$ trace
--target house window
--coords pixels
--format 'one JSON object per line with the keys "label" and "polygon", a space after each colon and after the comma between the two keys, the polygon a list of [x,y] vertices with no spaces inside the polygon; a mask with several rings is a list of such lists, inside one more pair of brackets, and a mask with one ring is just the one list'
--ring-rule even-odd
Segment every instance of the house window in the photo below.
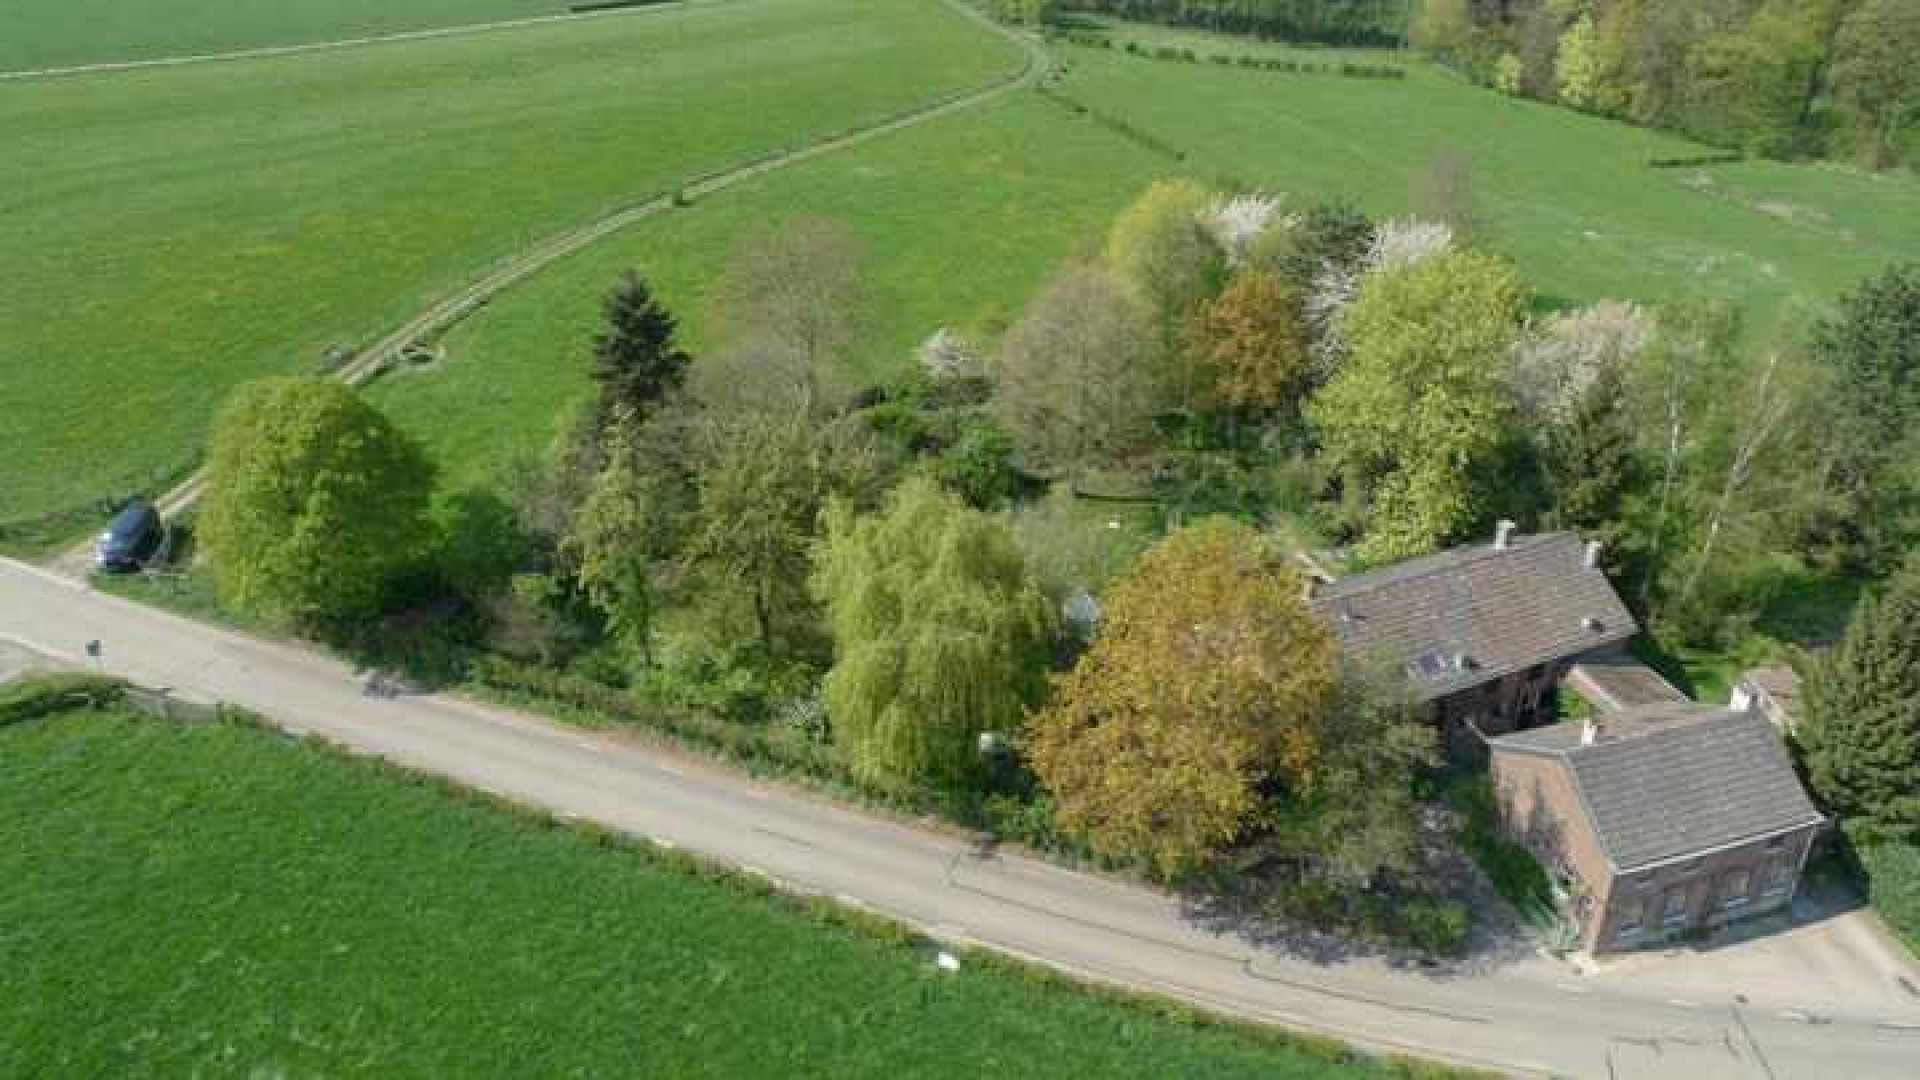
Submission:
{"label": "house window", "polygon": [[1688,891],[1684,888],[1674,888],[1666,894],[1663,911],[1663,924],[1670,926],[1686,922],[1688,915]]}
{"label": "house window", "polygon": [[1784,855],[1771,858],[1766,868],[1764,880],[1764,895],[1771,897],[1786,892],[1791,886],[1794,876],[1794,864],[1792,859]]}
{"label": "house window", "polygon": [[1616,923],[1615,936],[1617,940],[1627,940],[1639,934],[1645,905],[1639,898],[1629,898],[1620,906]]}
{"label": "house window", "polygon": [[1751,872],[1746,869],[1738,869],[1730,872],[1722,881],[1721,894],[1721,906],[1726,909],[1738,908],[1747,904],[1750,900]]}

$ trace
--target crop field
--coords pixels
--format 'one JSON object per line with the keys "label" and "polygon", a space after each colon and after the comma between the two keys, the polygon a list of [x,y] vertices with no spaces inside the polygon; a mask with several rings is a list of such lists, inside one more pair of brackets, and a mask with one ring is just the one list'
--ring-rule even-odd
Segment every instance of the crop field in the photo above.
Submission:
{"label": "crop field", "polygon": [[251,0],[9,0],[6,35],[0,37],[0,72],[40,69],[283,46],[560,14],[572,6],[565,0],[305,0],[266,3]]}
{"label": "crop field", "polygon": [[922,948],[828,923],[791,904],[636,851],[521,818],[329,752],[238,726],[175,727],[112,712],[73,712],[0,729],[0,1036],[0,1073],[8,1076],[205,1075],[442,1075],[867,1076],[1356,1077],[1389,1075],[1385,1066],[1333,1062],[1282,1037],[1192,1024],[987,966],[939,974]]}
{"label": "crop field", "polygon": [[533,241],[675,187],[684,178],[885,118],[956,91],[986,85],[1019,69],[1019,50],[932,0],[784,0],[780,3],[731,3],[437,40],[196,67],[0,84],[0,281],[0,501],[0,523],[39,517],[159,484],[194,458],[214,407],[234,383],[262,374],[310,368],[331,345],[361,343]]}

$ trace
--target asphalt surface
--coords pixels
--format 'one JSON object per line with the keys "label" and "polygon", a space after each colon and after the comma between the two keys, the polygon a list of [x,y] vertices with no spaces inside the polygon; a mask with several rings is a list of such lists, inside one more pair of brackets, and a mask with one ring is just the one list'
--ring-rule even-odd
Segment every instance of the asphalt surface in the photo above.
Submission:
{"label": "asphalt surface", "polygon": [[1801,1000],[1789,978],[1741,989],[1745,1001],[1701,995],[1683,1003],[1576,975],[1560,965],[1531,960],[1487,974],[1433,976],[1363,960],[1328,966],[1272,952],[1194,926],[1174,899],[1010,854],[982,855],[966,838],[866,815],[658,748],[582,733],[537,718],[448,696],[368,697],[353,669],[305,647],[254,639],[133,604],[23,564],[0,559],[0,641],[27,645],[63,662],[83,664],[85,643],[100,641],[104,670],[187,697],[229,702],[257,710],[288,731],[311,734],[522,802],[702,853],[806,890],[897,917],[942,938],[992,947],[1089,977],[1172,995],[1236,1015],[1339,1035],[1373,1049],[1398,1050],[1511,1071],[1586,1077],[1911,1078],[1920,1074],[1920,998],[1904,1011],[1877,991],[1849,999],[1824,986],[1817,1001]]}

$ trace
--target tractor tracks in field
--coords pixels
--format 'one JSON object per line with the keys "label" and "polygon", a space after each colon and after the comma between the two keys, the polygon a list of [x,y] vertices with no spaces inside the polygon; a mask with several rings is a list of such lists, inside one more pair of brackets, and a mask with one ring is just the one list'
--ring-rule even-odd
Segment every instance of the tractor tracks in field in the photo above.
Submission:
{"label": "tractor tracks in field", "polygon": [[[405,351],[438,337],[485,307],[495,296],[604,238],[644,220],[786,168],[832,154],[995,101],[1037,83],[1048,71],[1049,57],[1039,40],[1003,26],[962,0],[941,0],[949,9],[1022,48],[1023,59],[1020,68],[990,84],[919,105],[877,122],[824,136],[801,147],[771,152],[758,158],[690,178],[673,190],[653,195],[576,228],[552,236],[500,262],[452,294],[443,297],[358,352],[332,374],[352,387],[366,384],[390,368]],[[154,501],[164,518],[170,519],[192,508],[206,491],[207,475],[202,468]],[[89,543],[56,555],[47,565],[70,576],[85,577],[92,553]]]}

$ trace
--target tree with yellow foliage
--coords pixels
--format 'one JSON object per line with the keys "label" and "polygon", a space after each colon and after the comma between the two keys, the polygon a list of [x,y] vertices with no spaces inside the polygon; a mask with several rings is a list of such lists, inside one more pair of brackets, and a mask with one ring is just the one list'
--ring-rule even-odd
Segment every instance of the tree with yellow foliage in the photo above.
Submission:
{"label": "tree with yellow foliage", "polygon": [[1141,857],[1167,878],[1197,867],[1249,828],[1262,808],[1263,788],[1271,782],[1306,787],[1323,755],[1321,725],[1336,684],[1336,645],[1309,608],[1298,575],[1266,551],[1252,530],[1221,518],[1189,525],[1144,554],[1109,590],[1097,638],[1072,671],[1056,679],[1051,704],[1028,718],[1027,751],[1035,772],[1056,800],[1059,825],[1105,855]]}
{"label": "tree with yellow foliage", "polygon": [[1302,293],[1273,271],[1251,265],[1236,274],[1219,296],[1205,306],[1196,320],[1194,361],[1199,370],[1202,400],[1208,408],[1238,417],[1269,416],[1297,403],[1308,386],[1312,365],[1311,341],[1306,329]]}

